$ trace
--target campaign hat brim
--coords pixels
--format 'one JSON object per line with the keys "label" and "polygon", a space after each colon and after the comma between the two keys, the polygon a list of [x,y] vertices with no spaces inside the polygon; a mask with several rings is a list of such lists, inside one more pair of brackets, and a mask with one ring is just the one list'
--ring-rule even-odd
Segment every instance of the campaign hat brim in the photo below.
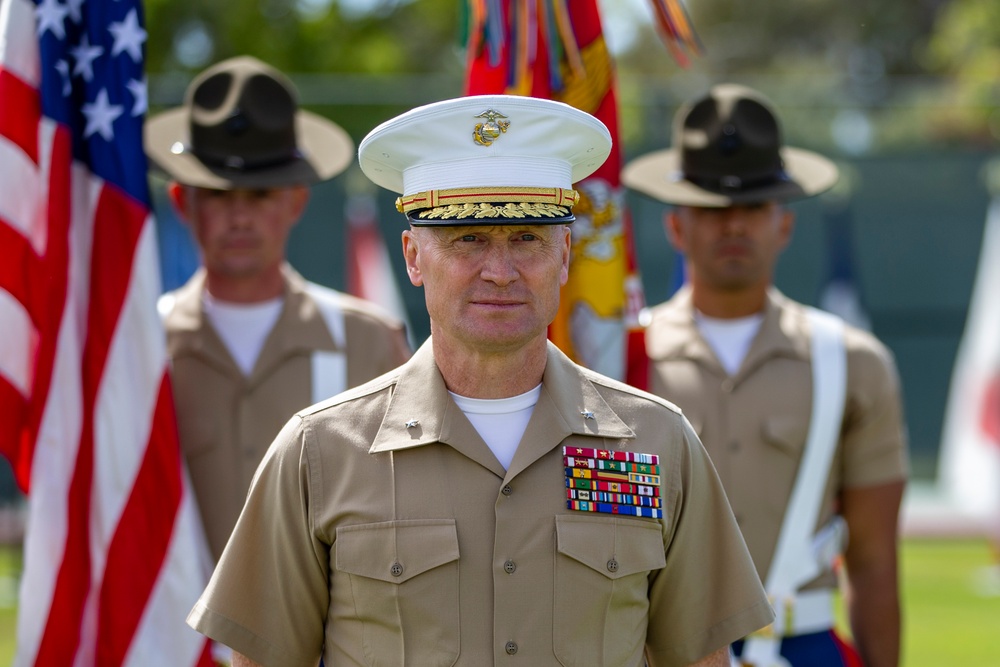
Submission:
{"label": "campaign hat brim", "polygon": [[815,152],[788,146],[779,149],[783,165],[783,175],[773,182],[761,186],[729,192],[722,192],[703,187],[685,178],[681,166],[681,149],[673,148],[648,153],[629,162],[622,172],[622,181],[626,186],[664,203],[683,206],[720,207],[768,201],[786,202],[815,196],[832,188],[838,178],[838,169],[834,162]]}

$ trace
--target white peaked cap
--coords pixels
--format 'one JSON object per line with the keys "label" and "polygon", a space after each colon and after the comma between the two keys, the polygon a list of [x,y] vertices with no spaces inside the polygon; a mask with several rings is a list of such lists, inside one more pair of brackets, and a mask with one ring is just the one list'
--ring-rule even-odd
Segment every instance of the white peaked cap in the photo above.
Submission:
{"label": "white peaked cap", "polygon": [[[524,198],[511,189],[551,190],[557,193],[551,203],[564,206],[571,222],[569,211],[576,198],[571,186],[587,177],[602,165],[612,150],[611,136],[606,126],[594,116],[563,103],[544,99],[507,95],[467,96],[418,107],[379,125],[366,136],[359,146],[360,168],[376,184],[407,197],[431,194],[419,200],[427,206],[410,203],[405,211],[415,224],[470,224],[468,214],[434,222],[418,222],[415,212],[459,202],[466,207],[497,205],[526,206],[526,218],[534,218],[532,206],[550,199]],[[566,222],[553,219],[538,222]]]}

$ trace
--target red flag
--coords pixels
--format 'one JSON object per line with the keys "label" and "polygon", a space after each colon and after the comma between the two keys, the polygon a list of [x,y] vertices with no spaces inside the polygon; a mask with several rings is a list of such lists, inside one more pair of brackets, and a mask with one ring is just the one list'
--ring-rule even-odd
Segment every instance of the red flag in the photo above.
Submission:
{"label": "red flag", "polygon": [[638,315],[645,302],[634,253],[631,225],[620,180],[622,165],[613,64],[604,41],[597,0],[489,0],[469,0],[471,24],[466,92],[470,95],[507,93],[559,100],[595,115],[609,128],[615,145],[603,167],[575,187],[581,194],[581,202],[576,207],[569,281],[563,290],[560,310],[549,331],[550,339],[578,363],[641,388],[648,387],[648,364]]}
{"label": "red flag", "polygon": [[16,665],[209,665],[206,640],[183,623],[206,580],[209,563],[201,529],[185,479],[177,438],[163,331],[155,307],[160,285],[141,131],[146,104],[141,6],[137,0],[115,2],[2,0],[0,10],[0,448],[10,460],[29,504],[19,611]]}
{"label": "red flag", "polygon": [[[946,499],[964,514],[983,523],[989,533],[995,534],[995,528],[1000,522],[1000,311],[997,307],[997,293],[1000,288],[1000,194],[995,194],[988,208],[977,270],[964,331],[955,361],[942,433],[938,484]],[[991,171],[1000,184],[1000,166],[993,165]]]}
{"label": "red flag", "polygon": [[353,192],[348,194],[345,210],[347,233],[345,246],[347,266],[347,287],[349,293],[378,305],[407,325],[410,330],[407,312],[392,269],[390,255],[378,224],[376,199],[368,192]]}

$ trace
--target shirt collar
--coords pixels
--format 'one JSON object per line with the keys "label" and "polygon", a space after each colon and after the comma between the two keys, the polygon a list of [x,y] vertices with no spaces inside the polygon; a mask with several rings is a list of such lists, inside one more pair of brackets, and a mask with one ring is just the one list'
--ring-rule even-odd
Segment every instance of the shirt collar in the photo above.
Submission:
{"label": "shirt collar", "polygon": [[[290,354],[301,351],[324,350],[337,351],[336,346],[315,303],[306,295],[306,280],[287,264],[282,269],[285,284],[284,303],[281,312],[260,354],[254,374],[266,373],[273,364],[279,363]],[[228,360],[232,363],[222,341],[206,320],[202,304],[206,275],[204,268],[200,268],[187,283],[177,290],[174,305],[166,319],[171,331],[168,350],[171,357],[176,358],[188,354],[197,355],[210,360]]]}
{"label": "shirt collar", "polygon": [[[507,475],[515,474],[570,435],[579,435],[613,439],[634,438],[635,434],[606,402],[593,381],[597,376],[575,364],[549,342],[541,394]],[[444,381],[433,358],[432,340],[428,339],[401,369],[394,392],[378,433],[370,449],[372,453],[406,449],[437,442],[447,444],[467,455],[478,459],[482,457],[481,448],[469,444],[471,425],[448,394]]]}
{"label": "shirt collar", "polygon": [[[647,335],[647,353],[652,361],[685,358],[706,362],[721,367],[710,347],[698,331],[690,286],[684,286],[667,302],[652,309],[652,322],[656,323],[653,335]],[[749,368],[757,364],[761,359],[779,356],[808,359],[808,350],[790,333],[800,325],[792,302],[774,287],[768,289],[764,312],[764,319],[744,361],[743,368]]]}

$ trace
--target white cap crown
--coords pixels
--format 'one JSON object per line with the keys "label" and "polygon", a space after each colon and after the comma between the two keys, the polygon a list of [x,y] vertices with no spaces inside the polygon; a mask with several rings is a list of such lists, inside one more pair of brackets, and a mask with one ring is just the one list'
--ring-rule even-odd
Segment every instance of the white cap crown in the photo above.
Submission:
{"label": "white cap crown", "polygon": [[[419,107],[377,126],[359,145],[359,159],[362,170],[374,183],[407,197],[443,191],[462,191],[455,194],[466,207],[488,202],[492,204],[542,200],[537,199],[519,200],[511,189],[548,189],[571,192],[572,184],[584,179],[601,166],[610,154],[612,143],[608,128],[592,115],[560,102],[535,98],[504,95],[460,97]],[[419,200],[430,207],[458,199],[440,199],[436,195]],[[554,196],[565,204],[567,197],[562,194]]]}

